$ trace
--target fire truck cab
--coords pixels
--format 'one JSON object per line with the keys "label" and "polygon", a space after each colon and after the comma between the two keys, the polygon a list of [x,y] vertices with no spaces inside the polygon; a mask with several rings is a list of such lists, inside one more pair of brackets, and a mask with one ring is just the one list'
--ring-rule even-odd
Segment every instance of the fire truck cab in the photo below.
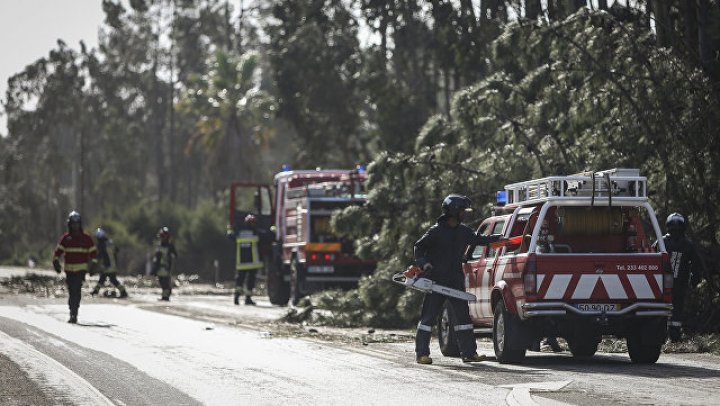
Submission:
{"label": "fire truck cab", "polygon": [[[665,342],[667,321],[671,314],[672,275],[657,219],[647,197],[647,181],[637,169],[612,169],[565,176],[556,176],[507,185],[498,195],[499,206],[493,216],[482,221],[476,232],[485,235],[502,233],[507,241],[486,246],[468,246],[464,268],[467,291],[477,295],[477,301],[470,304],[470,312],[477,333],[491,332],[496,356],[500,363],[522,362],[527,350],[535,347],[543,337],[564,337],[574,357],[593,357],[604,334],[626,339],[630,359],[636,363],[655,363]],[[439,322],[441,351],[448,356],[457,352],[450,322],[453,317],[451,307],[446,306]]]}
{"label": "fire truck cab", "polygon": [[[362,276],[373,272],[376,265],[375,261],[362,260],[355,256],[353,241],[344,237],[335,235],[330,225],[330,220],[334,211],[353,205],[363,205],[367,199],[364,184],[367,176],[362,168],[352,170],[286,170],[275,175],[272,187],[249,184],[257,189],[256,195],[268,195],[273,207],[264,211],[269,215],[260,218],[272,233],[274,240],[261,256],[266,264],[266,283],[269,300],[276,305],[286,305],[289,300],[294,304],[306,294],[332,287],[354,287]],[[258,204],[258,211],[264,205]],[[232,205],[231,212],[236,211]],[[235,189],[230,195],[235,195]]]}

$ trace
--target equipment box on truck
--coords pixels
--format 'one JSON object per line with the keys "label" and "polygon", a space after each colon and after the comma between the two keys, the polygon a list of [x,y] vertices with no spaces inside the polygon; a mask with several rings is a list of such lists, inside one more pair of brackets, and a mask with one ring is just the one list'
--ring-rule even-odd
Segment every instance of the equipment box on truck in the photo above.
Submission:
{"label": "equipment box on truck", "polygon": [[[507,185],[497,200],[506,200],[494,215],[481,223],[477,232],[486,235],[500,233],[507,237],[506,241],[486,246],[469,247],[464,268],[467,291],[476,295],[478,300],[470,304],[471,315],[477,332],[492,330],[495,354],[500,362],[521,362],[527,351],[545,337],[564,337],[575,357],[589,357],[594,355],[603,334],[626,338],[630,358],[637,363],[655,363],[665,341],[667,321],[671,313],[672,275],[655,214],[647,199],[647,180],[635,169],[614,169],[600,172],[551,177]],[[457,353],[447,322],[452,315],[447,306],[440,321],[440,340],[443,353]]]}

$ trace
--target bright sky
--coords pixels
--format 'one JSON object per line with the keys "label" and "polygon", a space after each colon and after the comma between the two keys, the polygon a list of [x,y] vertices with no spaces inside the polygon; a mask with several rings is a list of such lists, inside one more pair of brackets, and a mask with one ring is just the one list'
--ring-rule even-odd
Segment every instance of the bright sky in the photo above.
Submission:
{"label": "bright sky", "polygon": [[[11,76],[23,70],[25,66],[48,54],[56,45],[58,38],[63,40],[71,47],[79,51],[79,43],[82,39],[89,48],[96,47],[98,42],[98,29],[104,18],[101,0],[0,0],[0,100],[6,100],[7,81]],[[5,111],[0,107],[0,135],[7,135]]]}

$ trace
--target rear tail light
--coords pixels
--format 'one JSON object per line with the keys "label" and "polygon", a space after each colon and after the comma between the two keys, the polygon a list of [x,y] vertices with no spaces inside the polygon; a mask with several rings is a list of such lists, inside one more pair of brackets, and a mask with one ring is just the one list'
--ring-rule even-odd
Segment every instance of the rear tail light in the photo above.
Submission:
{"label": "rear tail light", "polygon": [[537,287],[537,269],[536,258],[535,254],[532,253],[528,255],[523,274],[523,280],[524,292],[527,294],[531,294],[536,293]]}
{"label": "rear tail light", "polygon": [[668,253],[662,253],[661,258],[662,258],[663,280],[663,300],[666,302],[672,302],[672,292],[674,280],[673,274],[670,262],[670,258]]}
{"label": "rear tail light", "polygon": [[311,253],[309,256],[309,261],[315,262],[320,261],[330,262],[335,260],[335,254],[327,253]]}

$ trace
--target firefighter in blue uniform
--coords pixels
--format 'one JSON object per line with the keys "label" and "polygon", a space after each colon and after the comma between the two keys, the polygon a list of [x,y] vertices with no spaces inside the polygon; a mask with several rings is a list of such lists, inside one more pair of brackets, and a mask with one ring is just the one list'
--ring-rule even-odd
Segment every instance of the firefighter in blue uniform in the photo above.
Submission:
{"label": "firefighter in blue uniform", "polygon": [[[462,270],[463,258],[468,245],[486,245],[501,239],[500,235],[482,236],[477,234],[470,228],[462,223],[465,213],[471,211],[472,202],[465,196],[451,194],[445,198],[442,204],[442,214],[434,225],[414,244],[415,264],[424,271],[424,276],[441,285],[460,290],[465,290],[464,274]],[[416,339],[416,361],[420,364],[431,364],[429,345],[431,337],[432,326],[440,313],[444,302],[447,300],[453,308],[455,319],[454,329],[463,362],[478,362],[484,360],[485,356],[477,354],[477,346],[474,335],[467,301],[447,297],[434,292],[425,295],[422,307],[421,318],[417,328]]]}
{"label": "firefighter in blue uniform", "polygon": [[157,276],[162,290],[160,301],[169,301],[172,290],[172,283],[171,278],[174,261],[177,256],[177,252],[174,245],[171,241],[171,233],[167,227],[162,227],[158,232],[157,236],[159,240],[153,260],[152,274]]}
{"label": "firefighter in blue uniform", "polygon": [[679,213],[671,213],[666,220],[667,235],[662,236],[665,247],[669,255],[674,279],[673,286],[673,312],[669,323],[668,336],[672,342],[678,342],[682,334],[682,324],[685,318],[684,308],[688,291],[700,282],[702,277],[702,264],[692,241],[685,235],[686,227],[686,219]]}

